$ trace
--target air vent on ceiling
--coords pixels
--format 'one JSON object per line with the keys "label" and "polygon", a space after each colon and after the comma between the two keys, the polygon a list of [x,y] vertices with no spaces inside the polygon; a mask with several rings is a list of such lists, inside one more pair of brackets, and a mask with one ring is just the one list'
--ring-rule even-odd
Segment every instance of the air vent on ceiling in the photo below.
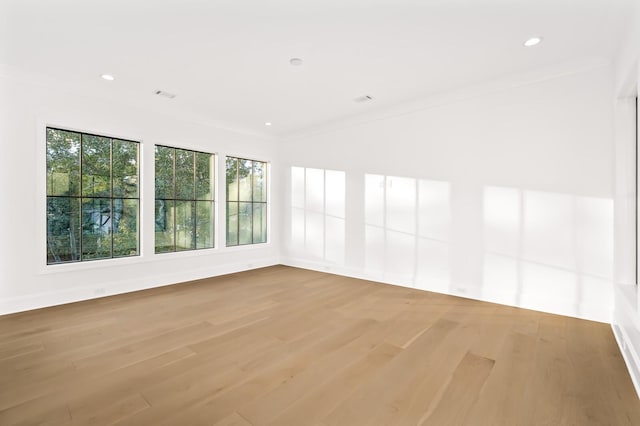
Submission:
{"label": "air vent on ceiling", "polygon": [[353,99],[354,102],[359,103],[365,103],[370,102],[374,99],[372,96],[368,95],[362,95],[364,96],[360,96]]}
{"label": "air vent on ceiling", "polygon": [[160,90],[156,90],[155,92],[154,90],[154,94],[167,98],[172,99],[176,97],[176,95],[165,91]]}

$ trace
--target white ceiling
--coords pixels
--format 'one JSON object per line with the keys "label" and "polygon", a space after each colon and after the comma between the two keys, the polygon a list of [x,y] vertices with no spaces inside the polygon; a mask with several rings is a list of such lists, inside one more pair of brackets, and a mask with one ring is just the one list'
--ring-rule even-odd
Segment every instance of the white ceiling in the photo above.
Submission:
{"label": "white ceiling", "polygon": [[[163,0],[0,0],[0,63],[24,73],[43,76],[65,87],[70,85],[100,96],[117,97],[133,104],[251,133],[281,136],[357,114],[413,100],[439,92],[558,63],[591,58],[612,59],[629,24],[628,19],[634,0]],[[523,48],[523,41],[533,35],[542,35],[545,41],[535,48]],[[370,104],[356,104],[351,100],[366,93],[377,98]],[[172,101],[152,94],[158,89],[178,94]],[[288,62],[293,56],[304,59],[302,67],[292,67]],[[99,78],[102,73],[114,74],[116,81],[110,83]],[[274,122],[272,127],[264,127],[264,121]]]}

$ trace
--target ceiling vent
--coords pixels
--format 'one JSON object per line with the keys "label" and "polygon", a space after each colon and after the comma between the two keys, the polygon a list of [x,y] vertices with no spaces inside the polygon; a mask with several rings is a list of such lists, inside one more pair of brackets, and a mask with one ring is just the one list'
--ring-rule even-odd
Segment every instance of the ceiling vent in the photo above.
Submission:
{"label": "ceiling vent", "polygon": [[368,95],[365,95],[354,98],[353,101],[356,103],[365,103],[373,101],[374,99],[372,96]]}
{"label": "ceiling vent", "polygon": [[160,90],[156,90],[155,92],[154,90],[154,94],[167,98],[172,99],[176,97],[176,95],[165,91]]}

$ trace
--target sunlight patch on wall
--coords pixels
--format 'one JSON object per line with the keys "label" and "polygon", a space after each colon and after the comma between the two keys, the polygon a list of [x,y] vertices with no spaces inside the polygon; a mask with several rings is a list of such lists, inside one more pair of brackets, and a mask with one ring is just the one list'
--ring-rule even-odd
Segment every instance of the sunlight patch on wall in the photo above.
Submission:
{"label": "sunlight patch on wall", "polygon": [[440,291],[447,291],[449,284],[449,240],[451,220],[450,207],[450,187],[448,182],[417,179],[413,178],[365,174],[365,270],[372,274],[419,288]]}
{"label": "sunlight patch on wall", "polygon": [[342,171],[297,167],[291,167],[291,239],[292,247],[298,251],[312,258],[325,260],[337,264],[344,264],[345,250],[345,196],[346,174]]}
{"label": "sunlight patch on wall", "polygon": [[484,231],[485,249],[482,291],[485,298],[502,303],[541,307],[547,305],[550,310],[567,300],[576,300],[577,304],[600,305],[610,303],[613,269],[613,201],[609,199],[490,186],[484,188]]}

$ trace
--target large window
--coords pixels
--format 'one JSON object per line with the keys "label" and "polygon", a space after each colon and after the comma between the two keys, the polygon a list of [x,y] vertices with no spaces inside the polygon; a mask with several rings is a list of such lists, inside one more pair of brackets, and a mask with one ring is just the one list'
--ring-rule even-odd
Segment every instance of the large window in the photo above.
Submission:
{"label": "large window", "polygon": [[226,157],[226,189],[227,207],[226,212],[227,246],[232,246],[262,243],[267,242],[267,163],[263,162],[231,157]]}
{"label": "large window", "polygon": [[47,152],[47,264],[53,264],[120,257],[139,255],[139,233],[138,229],[139,207],[138,156],[139,146],[137,142],[53,128],[46,128]]}
{"label": "large window", "polygon": [[206,153],[157,145],[155,149],[155,252],[160,253],[208,248],[214,247],[214,154]]}

